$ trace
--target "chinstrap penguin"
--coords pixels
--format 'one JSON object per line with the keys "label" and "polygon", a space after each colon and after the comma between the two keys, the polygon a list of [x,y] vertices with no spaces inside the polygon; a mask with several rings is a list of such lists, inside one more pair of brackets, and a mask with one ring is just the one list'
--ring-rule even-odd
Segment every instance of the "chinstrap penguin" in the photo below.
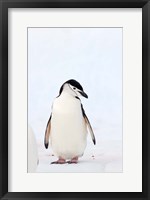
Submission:
{"label": "chinstrap penguin", "polygon": [[51,164],[63,164],[67,162],[70,163],[78,163],[78,158],[82,156],[86,147],[87,139],[87,127],[90,133],[94,144],[96,144],[95,137],[92,128],[83,108],[83,106],[79,97],[82,96],[88,98],[87,94],[84,92],[83,88],[80,83],[72,79],[67,81],[62,85],[60,89],[59,94],[55,99],[52,106],[52,111],[46,127],[44,142],[45,148],[48,148],[50,139],[51,146],[54,153],[59,159]]}

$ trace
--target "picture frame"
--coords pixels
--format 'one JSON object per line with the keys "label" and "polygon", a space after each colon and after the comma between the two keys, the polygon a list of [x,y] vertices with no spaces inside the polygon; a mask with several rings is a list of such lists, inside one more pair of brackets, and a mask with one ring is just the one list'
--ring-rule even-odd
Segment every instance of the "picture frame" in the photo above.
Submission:
{"label": "picture frame", "polygon": [[[0,78],[1,82],[0,93],[0,108],[1,112],[0,125],[1,130],[0,133],[0,145],[1,149],[0,152],[0,168],[1,166],[0,175],[0,195],[1,199],[39,199],[66,198],[75,199],[88,198],[93,199],[97,198],[102,199],[134,199],[145,200],[150,198],[149,184],[150,178],[150,149],[149,144],[150,138],[149,133],[150,129],[149,120],[149,109],[150,83],[149,78],[150,72],[149,68],[150,60],[150,23],[149,25],[150,17],[150,4],[149,0],[141,1],[143,0],[131,0],[130,2],[125,0],[114,0],[110,1],[104,0],[96,0],[98,1],[86,0],[82,1],[76,0],[72,1],[70,0],[66,1],[62,0],[55,1],[51,0],[44,0],[46,1],[38,0],[2,0],[0,3],[0,11],[1,15],[0,20],[0,27],[1,47],[0,72],[1,77]],[[51,192],[9,192],[8,189],[8,123],[8,101],[9,97],[8,90],[8,37],[8,8],[142,8],[142,192],[94,192],[96,193],[88,192],[81,192],[83,193],[75,192],[57,192],[59,193]]]}

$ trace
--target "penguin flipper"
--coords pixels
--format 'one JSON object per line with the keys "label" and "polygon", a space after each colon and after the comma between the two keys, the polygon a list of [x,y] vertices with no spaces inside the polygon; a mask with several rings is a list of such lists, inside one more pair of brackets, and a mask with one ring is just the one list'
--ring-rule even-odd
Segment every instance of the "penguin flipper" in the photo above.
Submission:
{"label": "penguin flipper", "polygon": [[44,143],[46,150],[48,147],[49,143],[49,139],[51,127],[51,115],[49,119],[50,120],[48,120],[45,132]]}
{"label": "penguin flipper", "polygon": [[96,141],[94,133],[92,127],[88,118],[85,113],[84,108],[83,110],[83,105],[81,104],[82,113],[86,124],[91,135],[93,143],[94,143],[95,146],[96,142]]}

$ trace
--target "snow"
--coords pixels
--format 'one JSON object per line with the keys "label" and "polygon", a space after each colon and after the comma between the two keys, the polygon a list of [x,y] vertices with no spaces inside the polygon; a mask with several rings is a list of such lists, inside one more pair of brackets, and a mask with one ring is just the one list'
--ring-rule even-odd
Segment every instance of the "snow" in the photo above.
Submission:
{"label": "snow", "polygon": [[35,135],[33,132],[32,128],[29,125],[28,130],[28,172],[30,173],[35,172],[37,167],[38,161],[38,149],[36,140]]}
{"label": "snow", "polygon": [[86,149],[84,154],[79,160],[78,164],[71,164],[65,163],[67,164],[59,165],[51,164],[51,162],[56,161],[58,157],[55,157],[51,148],[45,149],[44,144],[44,137],[40,136],[37,140],[38,151],[39,163],[35,172],[40,173],[44,172],[45,173],[93,173],[112,172],[110,173],[116,172],[114,173],[122,172],[123,163],[122,158],[122,140],[103,139],[99,136],[96,134],[99,132],[95,132],[96,140],[96,145],[94,145],[89,134],[88,135],[88,140]]}
{"label": "snow", "polygon": [[[32,127],[38,144],[39,164],[36,171],[40,173],[43,172],[122,172],[122,145],[123,141],[122,122],[122,41],[122,28],[28,28],[28,124]],[[44,145],[44,135],[47,122],[51,112],[51,107],[54,99],[58,94],[60,86],[67,80],[73,78],[80,82],[89,97],[88,99],[82,98],[81,99],[83,106],[93,128],[97,142],[96,146],[93,145],[90,136],[88,138],[88,143],[84,155],[79,160],[78,164],[51,165],[50,163],[58,158],[52,156],[52,149],[45,150]]]}
{"label": "snow", "polygon": [[39,153],[40,161],[36,172],[42,172],[49,173],[47,172],[56,173],[89,173],[110,172],[122,172],[122,148],[120,142],[121,141],[112,141],[106,140],[108,141],[101,141],[101,143],[96,146],[88,144],[87,149],[86,147],[85,153],[79,160],[78,164],[68,164],[68,163],[60,165],[50,164],[57,159],[53,154],[51,149],[47,150],[44,150],[44,148],[42,144],[38,146],[39,150]]}

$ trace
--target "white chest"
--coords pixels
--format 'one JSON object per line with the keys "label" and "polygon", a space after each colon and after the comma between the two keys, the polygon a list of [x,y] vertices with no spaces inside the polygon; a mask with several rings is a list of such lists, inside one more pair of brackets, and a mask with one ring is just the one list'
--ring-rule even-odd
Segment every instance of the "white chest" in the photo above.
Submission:
{"label": "white chest", "polygon": [[69,152],[81,151],[81,152],[76,154],[81,154],[86,145],[86,138],[87,132],[82,113],[80,100],[79,100],[75,98],[68,98],[65,97],[61,98],[56,98],[53,105],[53,109],[51,123],[51,140],[52,148],[53,148],[55,152],[61,151],[62,152],[63,151],[68,153]]}
{"label": "white chest", "polygon": [[62,130],[61,131],[68,129],[69,130],[75,128],[76,130],[82,126],[83,118],[82,113],[80,100],[75,98],[68,98],[68,96],[63,96],[55,99],[53,106],[52,119],[52,125],[54,128],[54,125],[57,130],[58,126],[61,127]]}
{"label": "white chest", "polygon": [[79,113],[80,115],[81,111],[81,105],[80,100],[75,98],[76,97],[69,97],[66,95],[64,95],[64,96],[56,98],[53,105],[53,111],[54,115],[56,113],[68,114],[75,113]]}

